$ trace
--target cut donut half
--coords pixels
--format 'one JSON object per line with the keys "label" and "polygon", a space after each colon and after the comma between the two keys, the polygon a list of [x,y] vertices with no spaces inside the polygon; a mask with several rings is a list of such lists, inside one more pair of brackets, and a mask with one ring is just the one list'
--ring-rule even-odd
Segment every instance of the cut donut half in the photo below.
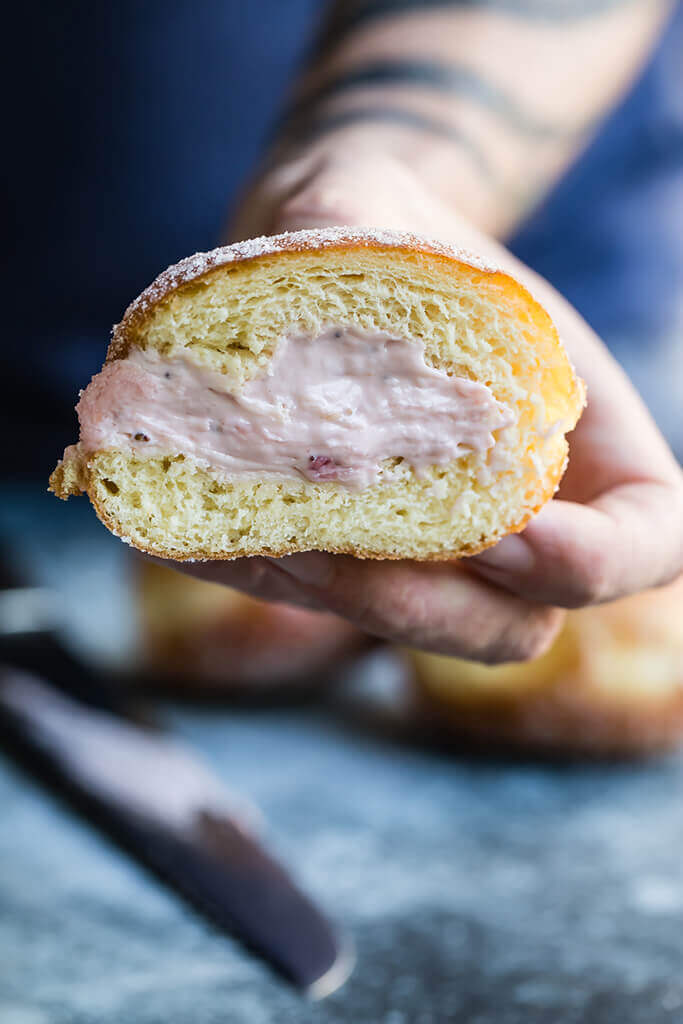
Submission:
{"label": "cut donut half", "polygon": [[555,492],[567,459],[566,433],[578,422],[585,395],[548,314],[518,281],[474,257],[410,235],[339,228],[304,231],[250,241],[192,257],[165,271],[130,307],[114,331],[105,366],[84,391],[79,402],[80,442],[69,448],[51,477],[51,487],[60,498],[86,490],[101,520],[113,533],[146,552],[173,559],[226,559],[248,555],[279,555],[315,549],[371,558],[449,559],[474,553],[521,528]]}

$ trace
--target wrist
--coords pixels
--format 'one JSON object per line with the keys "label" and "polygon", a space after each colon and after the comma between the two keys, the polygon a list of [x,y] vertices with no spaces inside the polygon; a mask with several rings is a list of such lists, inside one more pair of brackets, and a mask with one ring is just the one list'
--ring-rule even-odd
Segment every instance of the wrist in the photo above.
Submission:
{"label": "wrist", "polygon": [[467,171],[450,152],[448,159],[433,140],[392,126],[356,123],[304,141],[283,138],[275,144],[246,195],[240,201],[232,227],[233,239],[255,234],[345,224],[390,228],[424,234],[463,244],[473,244],[466,236],[483,225],[473,185],[465,182]]}
{"label": "wrist", "polygon": [[492,184],[489,176],[482,168],[464,141],[460,141],[456,132],[452,138],[442,138],[410,122],[396,123],[379,119],[339,126],[323,135],[302,140],[284,141],[282,151],[285,155],[290,146],[304,152],[324,152],[341,157],[347,150],[362,162],[392,160],[414,176],[424,188],[452,209],[457,210],[483,226],[492,200]]}

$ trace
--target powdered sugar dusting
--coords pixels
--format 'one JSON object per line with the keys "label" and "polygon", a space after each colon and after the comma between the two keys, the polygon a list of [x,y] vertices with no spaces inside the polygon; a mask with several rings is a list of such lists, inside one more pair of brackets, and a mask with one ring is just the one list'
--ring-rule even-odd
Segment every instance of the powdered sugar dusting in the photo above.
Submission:
{"label": "powdered sugar dusting", "polygon": [[385,229],[348,227],[342,226],[287,232],[273,236],[262,236],[205,252],[196,253],[169,267],[156,278],[127,309],[121,323],[114,328],[114,338],[120,337],[130,324],[175,289],[199,278],[216,267],[283,253],[311,251],[339,247],[346,248],[361,247],[412,250],[441,256],[461,262],[485,273],[498,273],[501,268],[487,263],[470,252],[415,234]]}

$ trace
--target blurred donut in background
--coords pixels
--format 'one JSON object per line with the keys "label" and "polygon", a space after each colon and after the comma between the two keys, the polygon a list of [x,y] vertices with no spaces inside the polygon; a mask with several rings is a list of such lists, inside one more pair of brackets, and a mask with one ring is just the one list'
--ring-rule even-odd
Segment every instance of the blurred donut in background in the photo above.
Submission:
{"label": "blurred donut in background", "polygon": [[305,610],[283,604],[271,604],[257,600],[225,587],[196,580],[171,569],[141,560],[139,565],[138,590],[143,671],[147,685],[189,694],[260,694],[292,688],[302,690],[321,683],[321,674],[369,643],[368,638],[344,620],[333,615]]}
{"label": "blurred donut in background", "polygon": [[416,651],[407,652],[412,679],[421,703],[440,729],[480,747],[543,756],[629,757],[659,752],[676,746],[683,738],[683,576],[672,584],[615,602],[568,613],[565,626],[548,653],[529,663],[488,666]]}
{"label": "blurred donut in background", "polygon": [[[609,604],[569,612],[563,629],[549,651],[533,662],[490,666],[413,650],[405,652],[411,683],[417,698],[417,711],[449,737],[493,754],[502,750],[529,756],[614,758],[641,756],[674,748],[683,738],[683,576],[670,585]],[[294,693],[319,686],[339,665],[374,642],[337,616],[256,600],[228,588],[203,582],[149,562],[140,562],[138,584],[144,670],[147,686],[189,695],[239,696]]]}

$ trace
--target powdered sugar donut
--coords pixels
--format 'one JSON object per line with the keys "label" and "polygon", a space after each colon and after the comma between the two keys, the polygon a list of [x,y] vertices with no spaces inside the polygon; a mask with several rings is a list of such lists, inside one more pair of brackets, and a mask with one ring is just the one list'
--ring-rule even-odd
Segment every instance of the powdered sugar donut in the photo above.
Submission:
{"label": "powdered sugar donut", "polygon": [[80,397],[81,438],[52,474],[51,487],[62,498],[85,489],[102,521],[116,534],[144,551],[176,559],[211,559],[318,549],[374,558],[444,559],[473,553],[520,529],[556,490],[567,458],[566,435],[580,415],[585,396],[548,314],[515,278],[464,253],[409,234],[343,228],[303,231],[249,241],[191,257],[166,271],[131,305],[114,332],[105,367]]}

